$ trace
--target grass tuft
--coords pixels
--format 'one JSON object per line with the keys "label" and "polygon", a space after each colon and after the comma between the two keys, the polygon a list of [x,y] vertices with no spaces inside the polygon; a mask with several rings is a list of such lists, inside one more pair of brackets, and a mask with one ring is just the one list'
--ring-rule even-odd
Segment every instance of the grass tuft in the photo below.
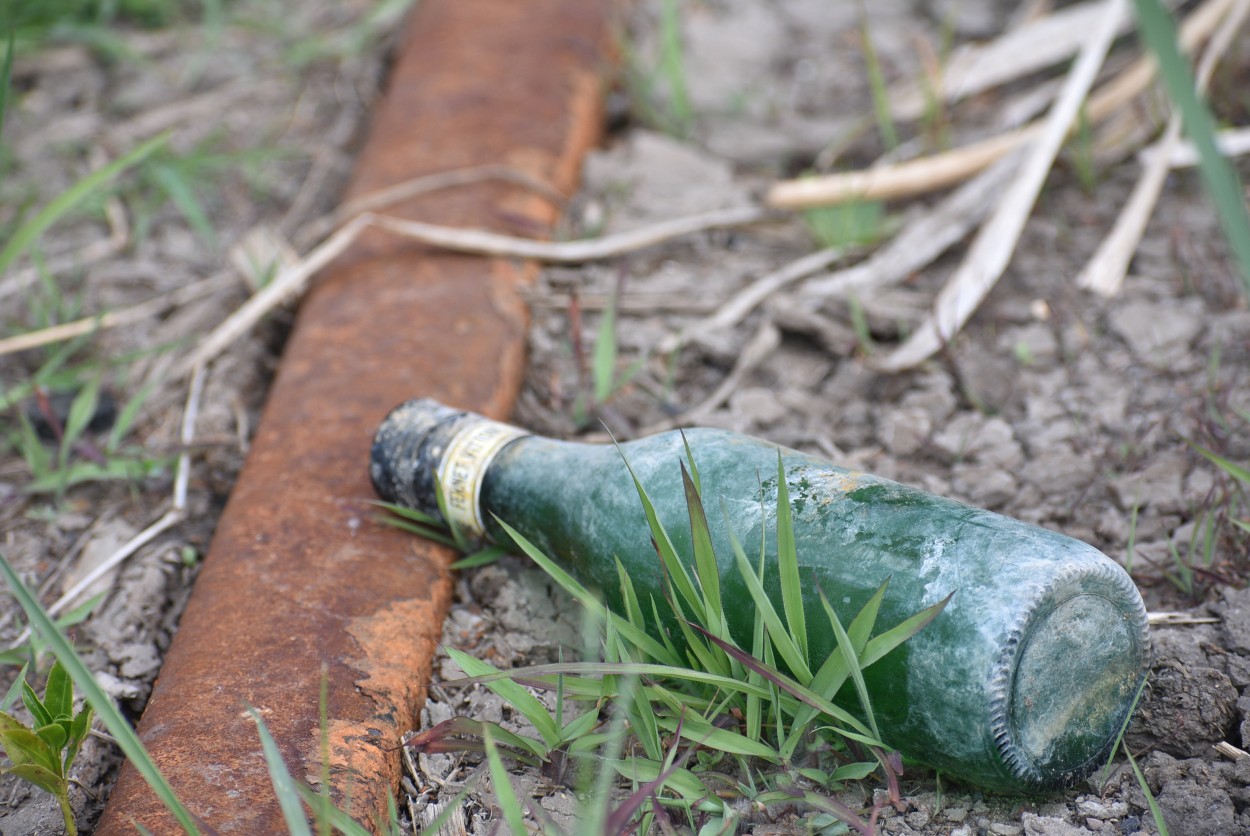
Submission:
{"label": "grass tuft", "polygon": [[[775,535],[779,546],[778,566],[767,565],[767,538],[755,566],[728,527],[735,558],[725,571],[735,571],[751,596],[756,612],[748,650],[729,634],[721,599],[722,571],[714,549],[695,459],[688,447],[681,469],[691,535],[689,553],[679,552],[637,477],[632,476],[666,582],[664,600],[641,601],[618,560],[621,605],[609,607],[504,520],[499,524],[515,545],[586,609],[588,620],[599,632],[600,659],[502,671],[453,648],[447,651],[468,677],[450,685],[482,685],[498,694],[532,725],[535,735],[509,733],[492,724],[459,717],[420,734],[409,743],[424,752],[470,751],[485,754],[496,786],[510,790],[502,760],[545,764],[543,772],[598,774],[598,787],[581,786],[588,799],[582,819],[596,823],[594,832],[618,833],[665,821],[669,813],[710,826],[737,828],[745,810],[798,805],[823,833],[846,827],[871,834],[878,811],[852,811],[834,797],[846,784],[879,774],[897,799],[900,762],[883,744],[861,672],[924,628],[945,606],[949,598],[879,633],[877,617],[888,586],[883,583],[845,628],[826,598],[821,619],[805,613],[784,466],[780,463]],[[808,659],[813,629],[832,630],[838,641],[825,659]],[[613,810],[602,780],[607,773],[633,782],[625,801]],[[514,797],[497,799],[508,827],[524,812]],[[530,692],[531,687],[557,693],[554,712]],[[764,590],[775,585],[782,590],[776,602]],[[855,691],[849,700],[838,695],[846,686]],[[857,703],[860,716],[838,703]],[[576,703],[582,712],[565,712]]]}
{"label": "grass tuft", "polygon": [[101,688],[67,639],[21,580],[6,558],[0,554],[0,572],[29,620],[33,633],[37,634],[55,656],[75,685],[100,718],[123,752],[161,801],[187,833],[193,836],[201,832],[198,821],[176,796],[147,753],[137,735],[106,693]]}

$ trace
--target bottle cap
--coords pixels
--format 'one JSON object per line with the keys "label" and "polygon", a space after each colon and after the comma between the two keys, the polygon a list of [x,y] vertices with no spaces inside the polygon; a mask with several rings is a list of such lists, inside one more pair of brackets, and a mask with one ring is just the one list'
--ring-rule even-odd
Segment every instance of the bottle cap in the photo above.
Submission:
{"label": "bottle cap", "polygon": [[428,398],[405,402],[391,412],[377,431],[371,453],[370,475],[376,490],[383,498],[442,519],[455,530],[472,539],[482,539],[486,533],[480,502],[481,487],[487,469],[498,453],[510,442],[529,434],[513,426],[449,408]]}

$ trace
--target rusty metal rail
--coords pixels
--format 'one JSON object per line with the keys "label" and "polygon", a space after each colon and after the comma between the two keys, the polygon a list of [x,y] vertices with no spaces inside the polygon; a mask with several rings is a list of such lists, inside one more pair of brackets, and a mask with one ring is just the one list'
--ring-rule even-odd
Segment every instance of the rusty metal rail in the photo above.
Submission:
{"label": "rusty metal rail", "polygon": [[[154,760],[192,812],[221,834],[285,832],[247,705],[261,712],[294,776],[314,780],[320,771],[319,692],[324,669],[328,677],[331,775],[335,798],[366,823],[383,813],[399,779],[399,735],[415,723],[450,594],[446,550],[371,523],[367,463],[372,432],[392,405],[419,394],[502,418],[509,412],[521,381],[527,315],[517,289],[533,275],[529,266],[430,251],[382,233],[370,233],[326,273],[302,306],[243,471],[235,487],[138,731]],[[572,191],[583,154],[599,135],[602,70],[608,50],[609,0],[422,0],[408,22],[406,37],[347,194],[350,199],[416,176],[468,166],[503,163],[527,172],[566,194]],[[483,183],[412,199],[386,210],[399,217],[488,228],[518,214],[549,230],[559,211],[550,201],[511,184]],[[96,833],[133,833],[135,822],[160,835],[177,832],[177,826],[129,763],[125,766]]]}

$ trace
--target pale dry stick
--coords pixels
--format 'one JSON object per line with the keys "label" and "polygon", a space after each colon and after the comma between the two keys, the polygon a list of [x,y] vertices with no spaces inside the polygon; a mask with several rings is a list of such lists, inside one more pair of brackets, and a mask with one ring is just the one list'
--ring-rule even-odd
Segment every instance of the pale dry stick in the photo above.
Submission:
{"label": "pale dry stick", "polygon": [[[1131,260],[1139,245],[1170,170],[1169,157],[1180,140],[1182,124],[1180,111],[1174,108],[1159,146],[1160,152],[1145,165],[1133,190],[1111,230],[1076,278],[1077,286],[1110,297],[1116,295],[1122,287]],[[1229,46],[1250,12],[1250,0],[1237,0],[1224,22],[1211,39],[1201,57],[1196,75],[1196,88],[1201,93],[1205,90],[1216,65]]]}
{"label": "pale dry stick", "polygon": [[1184,612],[1174,611],[1147,612],[1147,621],[1150,626],[1184,626],[1220,623],[1220,619],[1213,617],[1196,617]]}
{"label": "pale dry stick", "polygon": [[783,288],[827,268],[846,254],[846,248],[832,247],[811,253],[759,278],[728,299],[711,314],[692,323],[677,333],[668,335],[657,346],[657,352],[668,353],[677,349],[689,339],[690,335],[730,327],[738,323],[768,297]]}
{"label": "pale dry stick", "polygon": [[1069,73],[1059,97],[1047,117],[1044,132],[1029,150],[1018,174],[979,233],[961,265],[939,293],[932,313],[905,342],[875,365],[884,371],[897,371],[915,366],[940,350],[963,326],[1001,276],[1014,253],[1016,244],[1061,146],[1086,99],[1098,71],[1110,48],[1121,19],[1128,14],[1128,0],[1104,0],[1104,13]]}
{"label": "pale dry stick", "polygon": [[228,346],[252,328],[270,311],[302,293],[313,275],[344,252],[369,223],[369,216],[360,216],[346,224],[297,263],[282,271],[213,330],[186,359],[175,367],[174,376],[180,378],[212,360]]}
{"label": "pale dry stick", "polygon": [[[78,581],[47,609],[49,615],[56,616],[71,605],[98,580],[157,537],[185,519],[190,466],[190,448],[194,442],[194,428],[202,395],[205,373],[203,367],[197,367],[192,375],[180,430],[180,440],[182,451],[179,456],[170,508],[156,521],[141,531]],[[31,630],[27,626],[9,648],[19,647],[29,639]]]}
{"label": "pale dry stick", "polygon": [[[766,205],[780,209],[801,209],[853,200],[893,199],[941,189],[968,178],[1019,146],[1036,138],[1042,130],[1043,122],[1037,121],[1023,127],[987,138],[956,149],[890,166],[773,183],[766,197]],[[1156,73],[1154,58],[1145,57],[1136,61],[1119,76],[1105,84],[1086,102],[1085,113],[1090,124],[1097,124],[1148,88]],[[1186,17],[1179,38],[1182,51],[1190,52],[1207,37],[1223,17],[1233,0],[1209,0]]]}
{"label": "pale dry stick", "polygon": [[962,181],[974,175],[1036,135],[1038,126],[1035,123],[952,150],[892,165],[775,183],[768,191],[765,202],[769,206],[780,209],[798,210],[859,200],[886,200],[917,195],[944,188]]}
{"label": "pale dry stick", "polygon": [[808,260],[831,253],[827,250],[808,256],[763,277],[728,300],[715,311],[684,329],[680,334],[667,336],[657,345],[657,351],[664,353],[674,350],[693,334],[735,326],[773,292],[795,281],[807,280],[798,295],[803,299],[815,302],[870,288],[883,288],[897,283],[926,266],[952,246],[965,238],[987,214],[993,198],[1015,169],[1016,161],[1013,154],[983,172],[941,201],[935,208],[912,220],[883,248],[866,260],[816,279],[809,279]]}
{"label": "pale dry stick", "polygon": [[562,242],[549,242],[504,235],[481,230],[449,227],[391,217],[366,214],[358,217],[370,220],[372,225],[427,244],[455,251],[496,257],[530,259],[547,263],[576,264],[612,258],[662,243],[675,238],[712,229],[749,225],[768,218],[772,213],[758,206],[744,206],[711,211],[597,238]]}
{"label": "pale dry stick", "polygon": [[1214,744],[1214,748],[1221,754],[1230,759],[1235,761],[1250,758],[1250,753],[1231,744],[1225,741]]}
{"label": "pale dry stick", "polygon": [[429,245],[472,254],[529,259],[553,263],[580,263],[610,258],[700,231],[746,225],[768,218],[772,213],[759,207],[749,206],[710,212],[669,221],[596,239],[565,242],[543,242],[477,230],[442,226],[364,213],[348,222],[301,261],[281,273],[210,333],[199,346],[174,372],[180,377],[198,365],[208,363],[251,328],[273,308],[302,293],[312,275],[343,253],[366,227],[374,226]]}
{"label": "pale dry stick", "polygon": [[0,282],[0,301],[27,288],[38,280],[41,272],[53,276],[71,269],[84,267],[106,259],[121,251],[129,244],[131,231],[124,207],[119,198],[111,197],[105,202],[105,212],[109,227],[108,238],[93,242],[78,250],[49,257],[41,266],[32,266],[15,272],[7,279]]}
{"label": "pale dry stick", "polygon": [[[1250,153],[1250,127],[1237,127],[1218,132],[1216,136],[1216,145],[1221,154],[1230,158],[1243,156]],[[1166,156],[1169,166],[1174,169],[1192,167],[1199,163],[1199,155],[1194,145],[1188,141],[1180,141]],[[1138,159],[1143,165],[1154,155],[1160,152],[1160,142],[1139,151]]]}
{"label": "pale dry stick", "polygon": [[190,471],[190,449],[194,443],[195,425],[199,410],[206,375],[204,366],[196,367],[192,375],[180,430],[180,442],[182,450],[179,455],[170,509],[155,523],[148,527],[78,582],[49,608],[49,613],[55,615],[65,608],[96,580],[167,529],[181,522],[186,516],[187,499]]}
{"label": "pale dry stick", "polygon": [[863,262],[805,282],[799,291],[800,298],[816,301],[842,297],[850,293],[885,288],[899,283],[928,265],[968,235],[987,215],[996,196],[1018,167],[1018,152],[999,161],[954,191],[930,211],[908,223],[885,247]]}
{"label": "pale dry stick", "polygon": [[382,209],[403,200],[433,192],[475,183],[497,181],[518,185],[557,204],[564,204],[565,196],[544,181],[514,167],[500,164],[489,164],[445,171],[413,178],[367,194],[348,202],[332,213],[312,221],[298,233],[301,240],[316,240],[354,216]]}
{"label": "pale dry stick", "polygon": [[97,315],[0,340],[0,356],[6,355],[75,338],[79,336],[135,323],[159,314],[163,310],[185,304],[217,291],[233,275],[228,272],[222,272],[173,291],[160,295],[128,308]]}
{"label": "pale dry stick", "polygon": [[[1100,2],[1086,2],[1061,9],[1006,32],[988,43],[962,46],[952,53],[931,93],[915,82],[901,86],[890,94],[892,116],[898,120],[911,120],[923,116],[932,96],[937,94],[945,103],[952,103],[1026,76],[1069,59],[1076,54],[1083,40],[1100,13]],[[1132,25],[1132,18],[1122,21],[1120,33],[1127,31]]]}

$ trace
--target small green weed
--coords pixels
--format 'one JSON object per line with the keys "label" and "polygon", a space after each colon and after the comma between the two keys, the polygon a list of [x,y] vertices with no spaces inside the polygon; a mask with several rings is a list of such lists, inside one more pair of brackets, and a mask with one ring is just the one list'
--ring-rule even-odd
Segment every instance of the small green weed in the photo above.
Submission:
{"label": "small green weed", "polygon": [[1083,191],[1090,197],[1095,193],[1098,183],[1098,172],[1094,152],[1094,139],[1090,121],[1084,107],[1078,114],[1076,130],[1067,148],[1066,158],[1071,166]]}
{"label": "small green weed", "polygon": [[924,108],[920,120],[920,131],[929,148],[946,150],[951,144],[951,117],[941,90],[935,84],[945,75],[945,67],[949,60],[956,32],[956,15],[953,9],[941,18],[936,55],[931,57],[925,52],[921,52],[921,60],[927,65],[921,75],[919,82],[924,101]]}
{"label": "small green weed", "polygon": [[188,3],[183,0],[43,0],[41,2],[5,4],[3,23],[12,29],[19,40],[39,42],[54,34],[59,38],[71,38],[79,31],[105,28],[113,24],[128,23],[146,27],[157,27],[169,24],[181,16],[180,12],[186,9],[201,7],[199,3]]}
{"label": "small green weed", "polygon": [[283,59],[286,64],[298,68],[323,60],[338,60],[358,56],[375,47],[380,37],[395,30],[415,0],[383,0],[371,5],[370,10],[345,27],[325,34],[305,35],[291,41],[288,23],[282,12],[280,3],[266,21],[252,21],[252,25],[269,30],[280,42],[284,42]]}
{"label": "small green weed", "polygon": [[[0,652],[0,665],[36,667],[47,651],[46,645],[37,633],[32,633],[25,642],[19,643]],[[106,593],[99,593],[54,619],[55,626],[63,632],[88,619],[105,597]]]}
{"label": "small green weed", "polygon": [[[57,795],[58,788],[68,790],[68,779],[62,786],[48,777],[65,776],[89,728],[92,712],[97,713],[111,736],[188,836],[212,831],[208,825],[188,810],[171,788],[125,718],[99,684],[63,634],[1,553],[0,573],[30,621],[32,634],[55,655],[57,661],[49,674],[44,698],[40,701],[24,681],[26,667],[0,706],[1,710],[16,700],[19,692],[35,719],[35,728],[29,729],[0,710],[0,741],[14,766],[6,769]],[[290,834],[327,835],[335,831],[350,836],[366,836],[377,833],[399,836],[399,815],[393,804],[388,815],[370,830],[331,803],[327,775],[328,728],[325,685],[323,681],[320,708],[323,766],[320,792],[292,779],[267,728],[255,713],[261,745],[280,806],[287,817]],[[454,810],[467,788],[431,826],[435,832]],[[58,795],[69,833],[76,833],[66,801]],[[77,714],[71,713],[75,685],[86,701]],[[312,811],[313,831],[301,811],[300,803]]]}
{"label": "small green weed", "polygon": [[861,49],[865,61],[874,111],[881,139],[887,151],[891,151],[897,147],[899,142],[897,130],[893,120],[888,92],[880,62],[873,40],[864,3],[860,0],[859,7]]}
{"label": "small green weed", "polygon": [[166,133],[144,142],[125,155],[89,173],[56,197],[32,216],[23,221],[0,251],[0,274],[4,273],[18,258],[28,251],[39,237],[55,223],[93,197],[101,193],[121,173],[137,165],[166,144],[170,135]]}
{"label": "small green weed", "polygon": [[87,377],[72,399],[64,422],[51,403],[51,390],[37,384],[33,386],[34,413],[53,437],[50,442],[41,435],[27,410],[17,411],[15,424],[4,432],[2,439],[9,449],[23,459],[29,471],[29,478],[22,488],[28,494],[52,494],[59,498],[72,486],[89,482],[143,479],[168,466],[171,456],[152,454],[126,440],[152,390],[146,386],[130,397],[116,414],[108,431],[92,432],[101,396],[101,377],[97,374]]}
{"label": "small green weed", "polygon": [[32,634],[38,637],[53,654],[87,702],[94,710],[126,756],[130,760],[161,801],[190,836],[198,836],[200,831],[195,818],[178,799],[156,767],[132,728],[108,695],[99,685],[71,644],[20,578],[6,558],[0,553],[0,573],[29,620]]}
{"label": "small green weed", "polygon": [[617,313],[624,284],[624,273],[615,283],[599,320],[589,365],[585,357],[586,353],[581,334],[581,307],[575,300],[569,316],[574,323],[572,346],[578,371],[578,391],[572,406],[572,416],[576,426],[583,427],[590,423],[599,407],[605,405],[632,381],[644,367],[647,357],[644,353],[622,371],[617,334]]}
{"label": "small green weed", "polygon": [[875,245],[890,232],[883,203],[879,201],[852,201],[806,210],[802,216],[815,242],[822,248],[846,248]]}
{"label": "small green weed", "polygon": [[1,771],[17,776],[53,795],[56,799],[63,815],[67,833],[74,836],[78,833],[69,797],[69,771],[90,728],[92,709],[88,703],[75,714],[73,710],[73,685],[65,669],[58,660],[51,669],[46,680],[44,699],[40,699],[25,679],[25,666],[18,678],[23,702],[33,718],[33,724],[28,726],[7,713],[0,711],[0,743],[11,763]]}
{"label": "small green weed", "polygon": [[622,49],[626,56],[626,85],[635,115],[642,123],[678,138],[687,138],[694,132],[695,116],[688,91],[681,31],[679,0],[661,0],[658,38],[659,54],[655,66],[647,66],[635,47],[627,41],[622,42]]}

